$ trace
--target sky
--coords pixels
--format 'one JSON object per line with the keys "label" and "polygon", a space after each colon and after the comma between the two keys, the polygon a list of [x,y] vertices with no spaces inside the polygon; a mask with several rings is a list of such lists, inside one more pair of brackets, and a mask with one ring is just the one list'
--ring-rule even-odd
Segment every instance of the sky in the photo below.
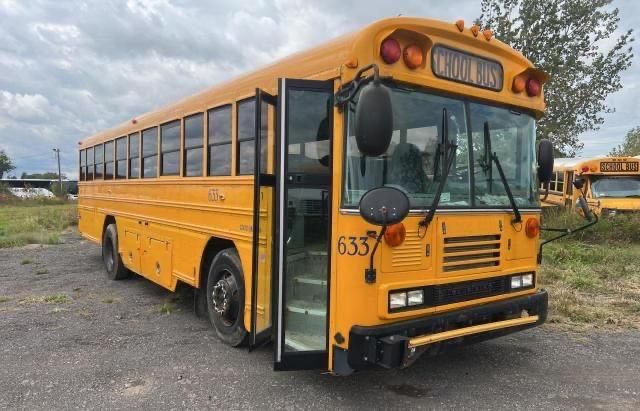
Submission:
{"label": "sky", "polygon": [[[305,49],[384,17],[401,15],[430,17],[452,22],[462,17],[469,25],[480,13],[480,0],[459,0],[455,2],[430,0],[369,0],[365,3],[340,0],[309,1],[293,0],[214,1],[164,0],[0,0],[0,149],[5,149],[17,167],[13,173],[55,171],[57,166],[53,148],[60,148],[63,173],[76,178],[77,142],[83,138],[166,104],[271,62],[299,50]],[[608,97],[608,104],[617,111],[605,115],[605,122],[601,129],[581,136],[584,146],[580,156],[604,155],[614,146],[621,143],[627,130],[640,124],[639,86],[640,82],[640,61],[637,57],[622,78],[624,89]],[[613,5],[620,9],[620,31],[640,26],[640,2],[633,0],[614,0]]]}

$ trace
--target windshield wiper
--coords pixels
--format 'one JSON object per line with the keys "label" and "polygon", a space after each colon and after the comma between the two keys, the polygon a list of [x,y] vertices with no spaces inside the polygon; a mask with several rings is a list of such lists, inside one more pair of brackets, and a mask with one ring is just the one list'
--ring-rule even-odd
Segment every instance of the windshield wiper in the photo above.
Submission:
{"label": "windshield wiper", "polygon": [[[521,223],[522,221],[521,215],[511,191],[498,157],[496,152],[492,152],[494,153],[489,153],[489,168],[491,171],[491,162],[495,163],[499,174],[512,208],[514,212],[514,219],[512,220],[512,224]],[[484,139],[487,144],[488,142],[490,147],[491,138],[490,134],[489,123],[485,121],[484,126]]]}
{"label": "windshield wiper", "polygon": [[433,219],[441,198],[442,192],[449,176],[455,153],[457,149],[457,145],[449,144],[448,135],[448,120],[447,109],[443,107],[442,128],[442,134],[443,136],[442,143],[439,143],[437,148],[438,156],[434,165],[434,180],[437,175],[437,168],[439,168],[439,159],[441,155],[443,158],[443,171],[439,185],[438,184],[432,204],[425,218],[419,222],[419,227],[428,227]]}

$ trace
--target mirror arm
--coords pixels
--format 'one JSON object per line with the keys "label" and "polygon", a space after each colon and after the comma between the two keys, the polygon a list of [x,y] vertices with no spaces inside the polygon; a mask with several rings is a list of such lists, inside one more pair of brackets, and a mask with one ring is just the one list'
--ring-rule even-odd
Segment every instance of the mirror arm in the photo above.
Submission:
{"label": "mirror arm", "polygon": [[372,284],[376,282],[376,270],[374,267],[374,257],[382,238],[386,231],[387,226],[385,223],[382,227],[378,235],[373,249],[370,255],[370,261],[369,268],[365,269],[365,283]]}
{"label": "mirror arm", "polygon": [[[541,227],[541,231],[557,232],[562,233],[547,240],[541,242],[539,247],[538,258],[537,258],[539,265],[542,260],[542,256],[543,246],[549,243],[577,232],[582,231],[598,223],[599,219],[598,215],[594,213],[590,213],[594,220],[588,220],[588,223],[573,230],[569,228],[549,228]],[[583,199],[584,198],[584,194],[582,190],[579,191]]]}
{"label": "mirror arm", "polygon": [[352,81],[337,92],[334,97],[334,105],[342,110],[345,104],[353,99],[363,84],[372,79],[372,77],[361,78],[364,71],[373,70],[373,82],[379,83],[383,79],[391,79],[391,76],[380,77],[378,65],[374,63],[361,68],[357,73]]}
{"label": "mirror arm", "polygon": [[541,202],[545,202],[547,200],[549,193],[549,182],[545,183],[544,184],[545,190],[543,198],[542,197]]}

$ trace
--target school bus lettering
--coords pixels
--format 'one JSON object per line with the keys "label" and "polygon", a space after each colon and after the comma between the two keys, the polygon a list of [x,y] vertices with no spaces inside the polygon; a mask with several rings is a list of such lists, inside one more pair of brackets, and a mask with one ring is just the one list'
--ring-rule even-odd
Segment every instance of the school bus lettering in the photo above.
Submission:
{"label": "school bus lettering", "polygon": [[497,62],[439,45],[435,45],[432,51],[432,68],[436,76],[480,87],[498,91],[502,89],[503,85],[503,70],[501,65]]}

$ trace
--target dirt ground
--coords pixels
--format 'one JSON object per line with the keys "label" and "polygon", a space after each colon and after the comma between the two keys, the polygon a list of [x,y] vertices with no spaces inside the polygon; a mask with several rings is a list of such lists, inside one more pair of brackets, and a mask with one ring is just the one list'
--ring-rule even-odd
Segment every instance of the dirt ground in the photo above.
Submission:
{"label": "dirt ground", "polygon": [[74,233],[68,233],[61,245],[0,249],[0,408],[20,409],[49,408],[216,408],[235,409],[294,408],[386,408],[595,409],[640,409],[640,332],[632,330],[573,333],[547,326],[468,347],[434,358],[422,358],[410,368],[403,370],[374,369],[348,377],[338,378],[312,371],[298,372],[273,372],[271,346],[250,353],[245,349],[229,348],[218,342],[207,321],[193,315],[190,290],[173,294],[140,278],[119,282],[109,282],[103,274],[99,248],[82,240]]}

